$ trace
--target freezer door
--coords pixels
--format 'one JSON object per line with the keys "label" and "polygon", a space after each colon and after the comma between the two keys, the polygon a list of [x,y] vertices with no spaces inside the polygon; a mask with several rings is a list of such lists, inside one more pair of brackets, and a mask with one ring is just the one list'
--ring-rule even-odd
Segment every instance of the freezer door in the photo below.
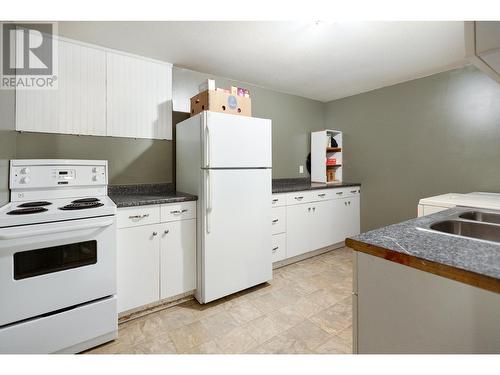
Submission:
{"label": "freezer door", "polygon": [[203,147],[202,164],[203,168],[254,168],[265,167],[270,168],[272,165],[272,134],[271,120],[219,113],[207,111],[203,123]]}
{"label": "freezer door", "polygon": [[271,243],[271,207],[269,203],[271,199],[271,169],[247,169],[245,170],[203,170],[202,173],[205,184],[201,205],[202,217],[200,263],[201,261],[201,277],[199,281],[197,297],[203,304],[267,281],[272,278]]}

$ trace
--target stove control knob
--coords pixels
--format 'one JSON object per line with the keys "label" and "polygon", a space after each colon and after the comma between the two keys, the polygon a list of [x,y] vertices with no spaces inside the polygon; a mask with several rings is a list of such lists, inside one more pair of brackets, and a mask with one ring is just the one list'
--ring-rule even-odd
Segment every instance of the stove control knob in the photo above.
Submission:
{"label": "stove control knob", "polygon": [[28,176],[24,176],[26,177],[22,177],[20,180],[20,183],[23,184],[28,184],[30,182],[30,178]]}
{"label": "stove control knob", "polygon": [[92,181],[97,181],[98,179],[96,175],[95,174],[92,178]]}
{"label": "stove control knob", "polygon": [[93,167],[92,170],[93,173],[97,173],[98,171],[97,167]]}
{"label": "stove control knob", "polygon": [[21,175],[22,174],[28,174],[30,173],[30,169],[27,167],[23,168],[20,170]]}

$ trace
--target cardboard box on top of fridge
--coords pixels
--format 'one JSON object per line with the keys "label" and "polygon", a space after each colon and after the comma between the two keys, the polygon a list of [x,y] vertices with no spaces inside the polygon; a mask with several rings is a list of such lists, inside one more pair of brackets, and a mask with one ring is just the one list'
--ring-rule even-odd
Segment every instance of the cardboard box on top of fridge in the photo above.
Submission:
{"label": "cardboard box on top of fridge", "polygon": [[[217,88],[214,90],[206,90],[198,94],[191,98],[191,106],[190,115],[193,116],[205,110],[226,113],[251,117],[251,99],[249,96],[248,90],[235,87],[232,87],[231,90]],[[209,82],[206,83],[210,86]]]}

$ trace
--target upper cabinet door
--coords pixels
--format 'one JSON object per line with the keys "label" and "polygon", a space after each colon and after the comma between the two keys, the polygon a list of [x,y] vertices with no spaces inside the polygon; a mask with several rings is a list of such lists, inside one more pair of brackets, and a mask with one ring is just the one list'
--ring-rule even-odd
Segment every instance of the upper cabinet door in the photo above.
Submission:
{"label": "upper cabinet door", "polygon": [[112,52],[107,52],[107,134],[110,136],[159,139],[172,139],[172,66],[167,63],[163,63]]}
{"label": "upper cabinet door", "polygon": [[57,78],[58,88],[49,90],[23,89],[16,90],[16,130],[25,131],[55,133],[93,135],[106,135],[106,59],[104,51],[79,44],[61,40],[54,41],[58,43],[58,74]]}

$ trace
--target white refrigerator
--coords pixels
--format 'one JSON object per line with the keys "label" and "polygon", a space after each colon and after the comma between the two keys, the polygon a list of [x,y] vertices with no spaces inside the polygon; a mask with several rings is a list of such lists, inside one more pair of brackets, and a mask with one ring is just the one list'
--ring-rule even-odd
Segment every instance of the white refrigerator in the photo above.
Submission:
{"label": "white refrigerator", "polygon": [[245,289],[272,279],[271,241],[272,146],[272,131],[271,120],[205,111],[176,125],[176,190],[197,195],[197,289],[194,297],[201,303],[206,303]]}

